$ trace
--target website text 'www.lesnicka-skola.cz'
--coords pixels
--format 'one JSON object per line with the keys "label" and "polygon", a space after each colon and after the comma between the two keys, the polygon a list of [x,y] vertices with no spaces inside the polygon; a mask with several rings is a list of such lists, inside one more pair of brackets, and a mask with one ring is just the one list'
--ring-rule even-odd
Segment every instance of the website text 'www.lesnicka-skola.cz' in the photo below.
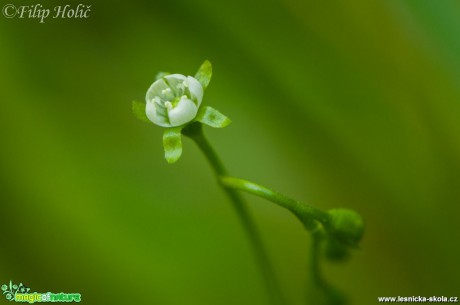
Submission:
{"label": "website text 'www.lesnicka-skola.cz'", "polygon": [[429,297],[417,296],[411,296],[405,297],[401,296],[398,296],[394,297],[377,297],[379,303],[458,303],[459,301],[458,297],[433,296]]}

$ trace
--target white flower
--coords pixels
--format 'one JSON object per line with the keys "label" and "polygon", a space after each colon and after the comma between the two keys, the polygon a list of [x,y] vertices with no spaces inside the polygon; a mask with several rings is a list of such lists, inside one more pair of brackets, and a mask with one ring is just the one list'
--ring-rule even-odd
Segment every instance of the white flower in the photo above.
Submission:
{"label": "white flower", "polygon": [[164,77],[154,82],[147,91],[146,98],[146,107],[145,112],[148,119],[155,124],[164,127],[174,127],[183,125],[193,120],[196,116],[203,97],[203,88],[199,81],[193,77],[179,74],[172,74]]}

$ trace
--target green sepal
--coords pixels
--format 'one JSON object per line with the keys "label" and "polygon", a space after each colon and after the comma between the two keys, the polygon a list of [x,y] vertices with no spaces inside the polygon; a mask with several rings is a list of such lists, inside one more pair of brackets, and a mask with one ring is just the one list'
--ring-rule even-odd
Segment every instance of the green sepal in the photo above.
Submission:
{"label": "green sepal", "polygon": [[142,102],[134,101],[132,103],[132,110],[134,115],[139,119],[146,122],[150,122],[151,121],[147,118],[145,110],[146,106],[146,104]]}
{"label": "green sepal", "polygon": [[182,153],[181,131],[183,126],[168,128],[164,131],[163,138],[163,144],[165,152],[165,157],[168,163],[172,164],[176,162],[180,157]]}
{"label": "green sepal", "polygon": [[205,107],[201,107],[195,119],[197,121],[214,128],[221,128],[225,127],[231,123],[231,120],[226,116],[221,113],[217,110],[211,107],[207,106]]}
{"label": "green sepal", "polygon": [[156,81],[163,78],[164,77],[171,74],[172,73],[161,71],[163,72],[158,72],[156,76],[155,77],[155,81]]}
{"label": "green sepal", "polygon": [[203,88],[203,90],[205,90],[209,84],[212,76],[212,67],[211,63],[207,60],[204,61],[204,62],[198,70],[195,76],[195,78],[199,81]]}

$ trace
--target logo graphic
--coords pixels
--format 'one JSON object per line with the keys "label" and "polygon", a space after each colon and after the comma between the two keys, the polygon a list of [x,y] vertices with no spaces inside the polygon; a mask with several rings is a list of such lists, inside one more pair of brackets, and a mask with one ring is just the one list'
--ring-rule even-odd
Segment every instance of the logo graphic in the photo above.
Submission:
{"label": "logo graphic", "polygon": [[12,284],[11,280],[9,284],[10,285],[2,285],[1,288],[7,300],[11,301],[14,300],[16,294],[19,293],[28,293],[30,290],[31,289],[25,286],[21,283],[18,285]]}
{"label": "logo graphic", "polygon": [[10,280],[9,284],[5,284],[0,287],[6,299],[10,301],[21,302],[26,302],[31,304],[37,302],[81,302],[81,293],[53,293],[49,292],[45,293],[36,293],[38,292],[29,293],[30,288],[21,283],[19,285],[13,284],[11,280]]}

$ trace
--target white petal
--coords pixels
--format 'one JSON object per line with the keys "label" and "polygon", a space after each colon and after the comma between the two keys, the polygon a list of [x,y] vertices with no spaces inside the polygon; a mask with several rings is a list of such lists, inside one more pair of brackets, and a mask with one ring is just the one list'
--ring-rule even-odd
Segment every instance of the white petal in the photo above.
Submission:
{"label": "white petal", "polygon": [[168,111],[169,119],[172,126],[179,126],[189,122],[194,119],[197,113],[198,108],[193,101],[184,96],[181,99],[174,109]]}
{"label": "white petal", "polygon": [[148,90],[146,96],[146,103],[147,103],[151,100],[157,96],[161,96],[162,91],[168,88],[168,87],[164,80],[163,79],[159,79],[152,84]]}
{"label": "white petal", "polygon": [[155,124],[164,127],[171,127],[171,125],[167,122],[166,118],[158,114],[157,112],[155,103],[152,101],[148,101],[146,104],[146,115],[149,120]]}
{"label": "white petal", "polygon": [[177,81],[179,84],[179,82],[183,82],[186,78],[187,77],[181,74],[171,74],[164,77],[169,81]]}
{"label": "white petal", "polygon": [[193,98],[196,98],[197,102],[197,106],[200,106],[203,96],[203,90],[202,86],[199,81],[194,78],[190,76],[188,76],[187,79],[189,85],[189,89],[191,93]]}
{"label": "white petal", "polygon": [[179,74],[173,74],[165,76],[165,77],[171,89],[174,94],[180,94],[177,89],[178,85],[182,84],[185,79],[186,81],[186,76]]}

